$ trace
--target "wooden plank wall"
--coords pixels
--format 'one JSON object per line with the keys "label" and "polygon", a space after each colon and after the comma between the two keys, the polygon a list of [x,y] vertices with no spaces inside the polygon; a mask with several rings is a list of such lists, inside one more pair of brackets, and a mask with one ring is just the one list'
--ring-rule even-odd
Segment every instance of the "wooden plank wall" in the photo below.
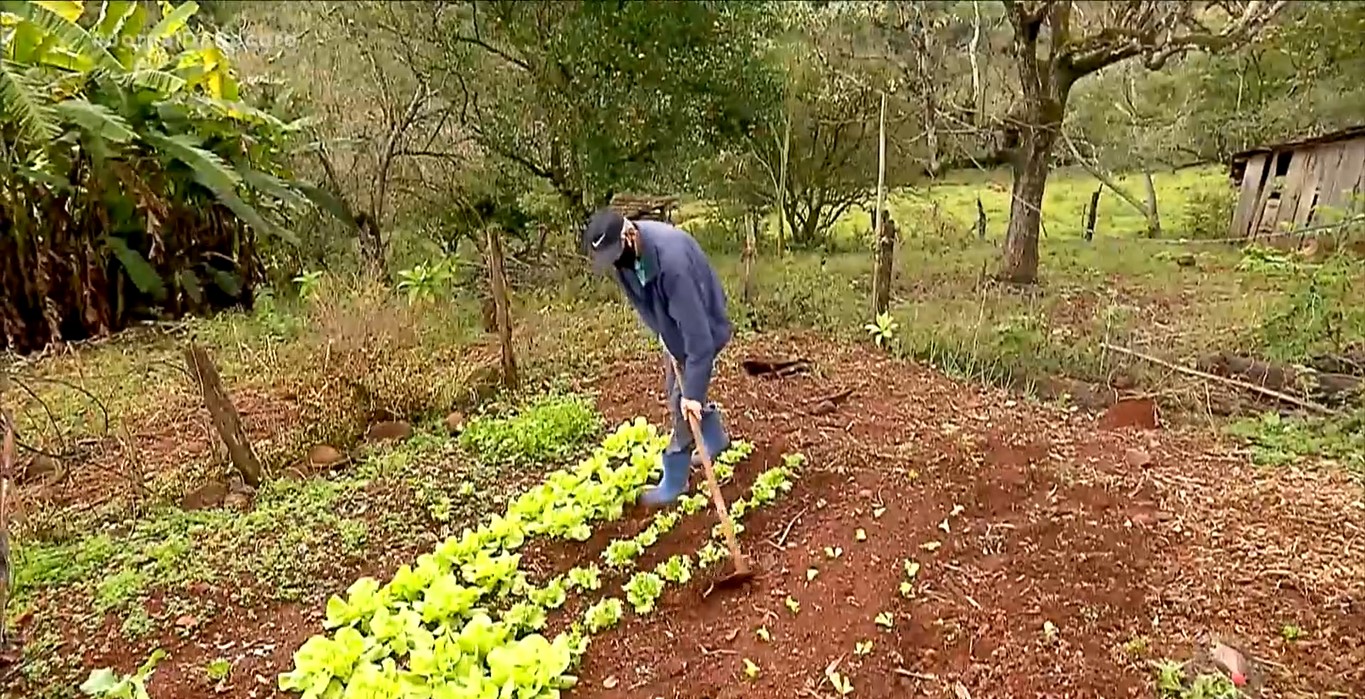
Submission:
{"label": "wooden plank wall", "polygon": [[1365,139],[1337,143],[1342,152],[1335,175],[1325,189],[1321,205],[1343,208],[1352,207],[1354,196],[1365,189],[1362,185],[1362,177],[1365,177]]}
{"label": "wooden plank wall", "polygon": [[1275,183],[1279,151],[1267,154],[1267,170],[1265,183],[1260,189],[1253,210],[1253,215],[1248,224],[1247,237],[1254,239],[1260,236],[1263,229],[1268,228],[1270,223],[1273,222],[1280,200],[1275,200],[1274,207],[1268,208],[1271,203],[1271,195],[1276,192]]}
{"label": "wooden plank wall", "polygon": [[1289,223],[1292,229],[1302,228],[1308,224],[1320,198],[1320,186],[1325,175],[1334,172],[1340,159],[1340,148],[1335,144],[1328,144],[1311,149],[1309,153],[1309,163],[1300,189],[1295,208],[1281,219]]}
{"label": "wooden plank wall", "polygon": [[1260,211],[1258,207],[1262,184],[1262,180],[1268,160],[1267,154],[1257,154],[1250,158],[1244,171],[1238,200],[1230,230],[1229,237],[1239,238],[1248,236],[1250,222],[1259,218]]}
{"label": "wooden plank wall", "polygon": [[1267,217],[1263,222],[1270,228],[1272,233],[1284,230],[1284,224],[1293,220],[1297,204],[1302,195],[1308,174],[1315,165],[1316,158],[1314,150],[1304,149],[1291,152],[1290,164],[1274,219]]}
{"label": "wooden plank wall", "polygon": [[1230,230],[1231,237],[1254,238],[1265,232],[1306,227],[1322,221],[1319,212],[1329,207],[1346,209],[1356,204],[1355,197],[1365,193],[1365,138],[1324,144],[1294,151],[1278,200],[1272,201],[1275,161],[1278,153],[1257,154],[1249,159],[1242,180]]}

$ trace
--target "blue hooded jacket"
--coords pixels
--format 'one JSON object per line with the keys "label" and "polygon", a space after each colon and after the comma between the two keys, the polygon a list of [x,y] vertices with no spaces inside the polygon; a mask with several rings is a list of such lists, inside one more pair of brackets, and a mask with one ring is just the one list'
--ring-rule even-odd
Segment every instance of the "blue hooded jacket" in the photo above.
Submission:
{"label": "blue hooded jacket", "polygon": [[698,243],[686,232],[666,223],[646,220],[631,221],[639,232],[640,248],[634,269],[615,269],[616,275],[628,299],[646,325],[662,338],[664,345],[683,368],[683,398],[705,403],[715,358],[732,338],[732,326],[727,316],[725,295],[719,279]]}

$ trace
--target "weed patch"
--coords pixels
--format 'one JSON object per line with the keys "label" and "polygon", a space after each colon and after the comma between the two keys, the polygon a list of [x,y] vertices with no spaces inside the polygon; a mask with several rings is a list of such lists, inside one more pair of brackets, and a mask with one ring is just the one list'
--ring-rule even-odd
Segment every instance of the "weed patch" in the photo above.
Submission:
{"label": "weed patch", "polygon": [[1306,458],[1319,458],[1336,460],[1352,470],[1365,474],[1365,411],[1360,411],[1347,419],[1303,418],[1284,418],[1270,411],[1257,418],[1240,420],[1231,424],[1228,429],[1231,434],[1244,440],[1248,444],[1254,464],[1276,466],[1300,462]]}
{"label": "weed patch", "polygon": [[508,417],[479,417],[472,420],[461,435],[461,445],[482,460],[492,464],[552,463],[566,459],[588,439],[596,435],[601,426],[601,420],[590,402],[578,396],[550,396],[536,401]]}

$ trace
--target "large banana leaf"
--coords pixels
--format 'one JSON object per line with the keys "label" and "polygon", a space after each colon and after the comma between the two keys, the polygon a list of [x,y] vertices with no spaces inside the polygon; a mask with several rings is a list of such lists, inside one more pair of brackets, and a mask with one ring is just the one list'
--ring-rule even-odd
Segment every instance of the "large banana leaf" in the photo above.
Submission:
{"label": "large banana leaf", "polygon": [[140,4],[135,4],[134,7],[112,32],[109,39],[115,42],[112,52],[125,70],[135,70],[143,67],[137,64],[138,55],[135,50],[135,39],[139,38],[145,28],[148,17],[146,9]]}
{"label": "large banana leaf", "polygon": [[44,35],[41,28],[31,22],[19,21],[3,46],[3,59],[22,64],[33,62],[43,43]]}
{"label": "large banana leaf", "polygon": [[241,182],[240,177],[217,155],[203,148],[201,143],[186,135],[167,136],[159,133],[149,133],[143,138],[166,154],[190,167],[194,180],[211,191],[217,199],[240,219],[259,233],[277,236],[293,244],[297,244],[297,238],[290,232],[270,222],[252,207],[240,198],[237,189]]}
{"label": "large banana leaf", "polygon": [[135,87],[155,91],[165,98],[180,92],[186,85],[186,80],[168,72],[152,69],[139,69],[123,73],[118,73],[113,76],[118,83],[125,87]]}
{"label": "large banana leaf", "polygon": [[285,123],[271,114],[241,102],[235,102],[196,95],[190,97],[190,101],[205,107],[214,113],[239,121],[253,123],[262,123],[284,130],[290,128],[290,124]]}
{"label": "large banana leaf", "polygon": [[77,22],[84,12],[84,3],[79,0],[32,0],[32,4],[38,5],[58,15],[69,22]]}
{"label": "large banana leaf", "polygon": [[300,192],[311,202],[319,208],[327,212],[348,225],[355,225],[355,221],[352,213],[344,202],[331,191],[305,182],[295,182],[291,185]]}
{"label": "large banana leaf", "polygon": [[284,181],[267,173],[261,172],[252,168],[248,163],[238,162],[235,166],[236,171],[245,183],[252,188],[269,195],[288,204],[296,206],[303,206],[306,200],[297,191]]}
{"label": "large banana leaf", "polygon": [[149,262],[144,258],[142,254],[130,247],[124,239],[116,236],[107,236],[106,242],[110,250],[124,268],[133,284],[142,292],[150,295],[159,300],[165,299],[165,288],[163,280]]}
{"label": "large banana leaf", "polygon": [[153,27],[149,34],[151,39],[155,41],[162,41],[175,35],[185,28],[189,19],[195,15],[199,8],[198,4],[191,1],[182,4],[166,15]]}
{"label": "large banana leaf", "polygon": [[73,99],[60,102],[53,106],[53,110],[59,117],[68,122],[75,123],[92,136],[117,143],[127,143],[136,139],[137,135],[129,124],[121,117],[102,105],[95,104],[83,99]]}
{"label": "large banana leaf", "polygon": [[21,136],[29,140],[31,147],[42,148],[59,134],[59,127],[45,98],[41,87],[26,74],[22,66],[6,61],[0,61],[0,124],[13,125]]}
{"label": "large banana leaf", "polygon": [[40,3],[17,0],[0,0],[0,11],[10,13],[37,26],[45,33],[55,36],[59,41],[60,46],[91,60],[96,65],[112,71],[122,71],[121,64],[93,37],[80,25]]}
{"label": "large banana leaf", "polygon": [[175,275],[177,284],[191,299],[195,304],[202,304],[204,300],[203,290],[196,275],[193,271],[181,269]]}
{"label": "large banana leaf", "polygon": [[132,0],[108,0],[101,4],[100,13],[94,31],[97,36],[106,39],[111,39],[120,35],[125,23],[138,7],[136,2]]}

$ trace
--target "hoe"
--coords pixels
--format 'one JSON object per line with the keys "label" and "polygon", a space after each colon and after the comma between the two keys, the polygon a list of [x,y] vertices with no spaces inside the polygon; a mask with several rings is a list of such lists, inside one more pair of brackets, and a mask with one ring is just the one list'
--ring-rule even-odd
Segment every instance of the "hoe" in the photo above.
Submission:
{"label": "hoe", "polygon": [[[753,578],[754,574],[747,560],[742,554],[738,543],[733,521],[730,515],[715,474],[712,458],[704,442],[700,422],[694,417],[688,414],[687,418],[694,442],[701,459],[712,501],[718,516],[721,521],[728,546],[733,568],[731,573],[716,578],[703,594],[703,599],[716,590],[736,587]],[[681,369],[676,359],[670,355],[675,379],[680,395],[683,389]]]}

